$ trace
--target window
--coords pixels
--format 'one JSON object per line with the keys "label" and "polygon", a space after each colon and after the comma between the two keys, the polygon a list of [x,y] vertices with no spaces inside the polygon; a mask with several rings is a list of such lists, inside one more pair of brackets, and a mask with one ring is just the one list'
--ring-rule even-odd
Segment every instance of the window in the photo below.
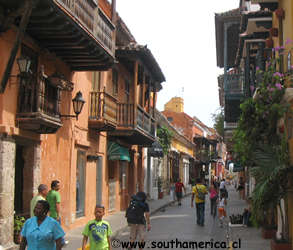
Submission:
{"label": "window", "polygon": [[148,76],[146,76],[145,81],[146,86],[145,95],[144,101],[144,105],[145,107],[148,101],[149,103],[150,95],[150,77]]}
{"label": "window", "polygon": [[137,84],[142,84],[143,82],[144,70],[142,66],[140,65],[138,65],[138,80]]}
{"label": "window", "polygon": [[130,81],[127,79],[125,79],[125,102],[128,103],[129,103],[130,88]]}
{"label": "window", "polygon": [[101,77],[101,72],[99,71],[95,71],[97,72],[93,72],[92,85],[92,90],[96,92],[99,92],[100,91]]}
{"label": "window", "polygon": [[[36,91],[37,81],[38,61],[38,55],[35,51],[28,47],[24,45],[22,45],[21,50],[21,56],[27,57],[31,60],[31,64],[30,68],[32,75],[32,77],[28,78],[21,78],[20,81],[19,92],[18,111],[19,113],[23,113],[36,112],[37,110],[37,97],[36,99],[37,94]],[[42,100],[45,96],[41,96]]]}
{"label": "window", "polygon": [[27,113],[40,111],[48,115],[55,116],[59,114],[60,90],[53,84],[49,80],[41,79],[38,77],[38,54],[30,48],[22,44],[21,55],[27,57],[31,59],[31,68],[32,77],[28,78],[22,78],[20,84],[19,90],[18,105],[18,113]]}
{"label": "window", "polygon": [[116,69],[112,69],[112,83],[113,95],[117,95],[118,93],[118,71]]}
{"label": "window", "polygon": [[85,209],[85,191],[86,177],[85,173],[86,161],[86,155],[84,151],[78,150],[77,153],[77,157],[76,176],[76,217],[81,217],[85,215],[84,211]]}
{"label": "window", "polygon": [[167,120],[170,122],[174,121],[173,120],[173,118],[171,117],[167,117]]}
{"label": "window", "polygon": [[115,174],[116,164],[115,166],[116,161],[113,161],[109,160],[108,163],[108,179],[115,179]]}

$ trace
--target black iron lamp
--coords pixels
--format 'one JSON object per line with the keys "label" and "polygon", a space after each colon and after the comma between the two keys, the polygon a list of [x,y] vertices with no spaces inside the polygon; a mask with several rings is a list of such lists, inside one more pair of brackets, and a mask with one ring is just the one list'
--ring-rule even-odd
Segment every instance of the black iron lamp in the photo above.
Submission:
{"label": "black iron lamp", "polygon": [[29,76],[31,63],[31,59],[27,57],[22,56],[18,58],[17,61],[18,66],[19,70],[19,74],[17,75],[10,75],[10,77],[20,77],[25,78]]}
{"label": "black iron lamp", "polygon": [[81,94],[80,90],[72,100],[73,104],[73,107],[75,115],[60,115],[60,117],[75,117],[77,121],[78,120],[78,116],[81,112],[84,105],[85,101],[82,96],[82,92]]}
{"label": "black iron lamp", "polygon": [[31,64],[31,62],[30,58],[26,57],[20,57],[17,59],[17,63],[19,68],[20,76],[26,76],[29,72]]}

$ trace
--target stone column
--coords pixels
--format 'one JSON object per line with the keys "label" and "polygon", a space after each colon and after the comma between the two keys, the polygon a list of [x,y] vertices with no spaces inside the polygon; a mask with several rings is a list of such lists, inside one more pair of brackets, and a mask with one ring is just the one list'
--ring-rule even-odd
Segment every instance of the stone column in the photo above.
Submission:
{"label": "stone column", "polygon": [[5,249],[13,249],[14,245],[13,240],[14,210],[14,192],[15,168],[15,164],[16,144],[10,137],[0,136],[0,245]]}
{"label": "stone column", "polygon": [[[40,183],[41,185],[41,149],[40,144],[35,144],[33,148],[34,153],[33,156],[33,192],[36,193],[38,192],[38,187]],[[48,188],[50,188],[49,186]]]}

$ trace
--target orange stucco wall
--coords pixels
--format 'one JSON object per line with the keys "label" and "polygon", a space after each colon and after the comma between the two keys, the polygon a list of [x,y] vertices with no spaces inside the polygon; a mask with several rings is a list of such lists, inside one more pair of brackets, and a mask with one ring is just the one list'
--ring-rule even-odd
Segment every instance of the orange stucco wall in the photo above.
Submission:
{"label": "orange stucco wall", "polygon": [[[63,228],[67,230],[84,225],[88,220],[93,218],[93,210],[96,203],[96,161],[85,161],[85,176],[86,181],[85,200],[85,216],[76,219],[76,182],[77,154],[78,150],[84,151],[86,155],[98,155],[103,157],[102,184],[102,202],[105,207],[106,215],[109,214],[109,202],[107,146],[107,133],[89,129],[88,124],[90,98],[90,93],[92,86],[92,72],[71,72],[69,67],[63,61],[48,52],[43,51],[31,38],[26,37],[23,42],[24,43],[38,53],[38,66],[44,65],[46,75],[52,75],[56,71],[63,74],[67,79],[74,83],[73,92],[61,91],[60,114],[74,114],[72,104],[72,100],[78,91],[82,92],[84,100],[86,101],[82,111],[77,120],[70,118],[62,118],[63,126],[54,134],[44,134],[40,135],[33,132],[23,130],[19,128],[15,121],[17,109],[17,104],[19,84],[19,79],[16,77],[10,77],[4,94],[0,94],[0,133],[8,134],[14,137],[28,139],[39,143],[41,151],[40,162],[40,183],[46,184],[50,187],[51,181],[56,179],[60,181],[61,185],[61,213]],[[115,207],[117,211],[125,208],[131,194],[136,192],[136,186],[141,191],[143,187],[144,170],[142,149],[137,146],[127,145],[123,145],[133,150],[133,161],[128,166],[127,188],[126,193],[121,192],[120,187],[119,174],[120,166],[118,160],[116,163],[115,175],[116,187],[116,200]],[[135,81],[135,77],[120,64],[118,66],[119,75],[118,92],[117,98],[121,103],[125,102],[125,78],[129,79],[130,83],[130,103],[136,103],[135,95],[139,87]],[[13,29],[0,36],[1,59],[0,62],[0,76],[2,76],[6,66],[15,37],[15,33]],[[111,70],[102,72],[101,83],[101,89],[106,88],[106,92],[112,94],[112,77]],[[18,75],[18,68],[15,62],[11,74]],[[25,202],[27,208],[33,193]],[[19,50],[17,58],[21,54]]]}
{"label": "orange stucco wall", "polygon": [[[61,182],[61,187],[60,191],[62,200],[61,205],[61,214],[64,228],[67,229],[77,226],[84,225],[86,221],[93,217],[93,209],[96,203],[96,163],[87,161],[86,164],[86,184],[85,207],[85,216],[75,220],[76,196],[76,161],[78,149],[84,150],[87,154],[97,154],[103,156],[103,202],[107,208],[108,201],[107,196],[108,189],[106,181],[107,177],[105,151],[106,153],[106,134],[89,131],[88,126],[89,94],[91,87],[92,72],[87,72],[71,73],[67,65],[53,55],[43,52],[28,38],[23,42],[35,51],[39,53],[39,61],[38,65],[44,65],[45,70],[45,74],[50,75],[57,71],[65,75],[66,78],[74,83],[74,88],[72,92],[61,91],[60,114],[73,114],[72,100],[77,91],[81,91],[86,102],[78,120],[72,119],[62,119],[63,125],[55,134],[46,134],[40,135],[29,131],[25,131],[18,128],[15,122],[15,117],[17,110],[17,102],[19,83],[18,77],[10,77],[8,84],[4,93],[0,95],[1,110],[0,117],[0,132],[23,138],[27,138],[36,141],[40,141],[41,153],[41,182],[50,186],[51,181],[57,179]],[[15,38],[15,32],[11,30],[0,37],[0,45],[2,53],[2,59],[0,63],[0,75],[3,75],[4,70],[9,57],[12,44]],[[16,62],[12,70],[11,75],[18,75],[18,68]],[[29,203],[30,199],[23,202]]]}

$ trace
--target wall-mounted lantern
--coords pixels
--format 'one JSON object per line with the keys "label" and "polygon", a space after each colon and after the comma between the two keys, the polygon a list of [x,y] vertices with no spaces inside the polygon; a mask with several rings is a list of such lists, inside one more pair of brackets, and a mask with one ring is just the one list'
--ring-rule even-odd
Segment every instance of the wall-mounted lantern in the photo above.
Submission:
{"label": "wall-mounted lantern", "polygon": [[85,103],[85,101],[82,96],[82,93],[79,91],[74,98],[73,100],[72,98],[73,107],[75,115],[60,115],[60,117],[71,117],[76,118],[77,121],[78,119],[78,115],[80,114]]}

